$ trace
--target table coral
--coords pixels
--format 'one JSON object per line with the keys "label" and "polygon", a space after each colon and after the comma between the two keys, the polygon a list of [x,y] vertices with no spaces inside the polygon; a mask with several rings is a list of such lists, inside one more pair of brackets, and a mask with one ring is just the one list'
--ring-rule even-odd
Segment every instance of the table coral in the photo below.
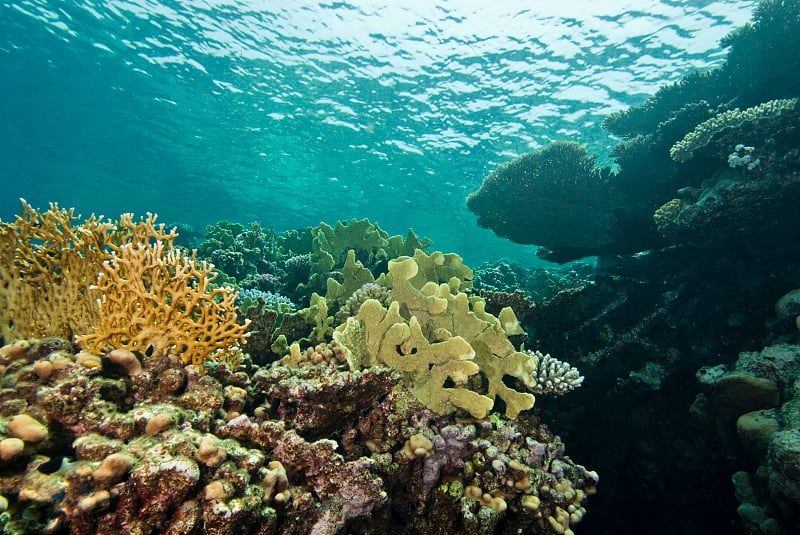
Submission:
{"label": "table coral", "polygon": [[616,220],[613,210],[615,204],[614,192],[609,190],[607,177],[595,165],[595,157],[589,155],[584,147],[575,142],[556,142],[501,165],[485,177],[480,187],[467,197],[467,208],[478,216],[478,224],[516,243],[541,245],[550,249],[573,248],[592,248],[608,243],[611,239],[608,231]]}

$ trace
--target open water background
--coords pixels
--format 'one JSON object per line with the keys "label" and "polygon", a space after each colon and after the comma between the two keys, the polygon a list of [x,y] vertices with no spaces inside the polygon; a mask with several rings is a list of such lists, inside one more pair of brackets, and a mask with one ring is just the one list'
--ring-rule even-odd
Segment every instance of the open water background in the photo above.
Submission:
{"label": "open water background", "polygon": [[165,223],[184,222],[199,228],[223,219],[245,223],[255,220],[282,230],[366,216],[391,233],[405,233],[409,226],[434,240],[436,249],[461,253],[471,265],[503,256],[525,263],[535,262],[532,247],[511,244],[478,227],[463,200],[496,165],[555,140],[578,140],[603,159],[617,142],[599,127],[606,114],[636,103],[693,69],[718,64],[725,56],[718,39],[749,19],[756,1],[582,0],[515,2],[504,0],[314,2],[306,0],[195,1],[115,0],[68,2],[14,0],[0,3],[0,219],[9,220],[19,211],[19,196],[41,209],[54,200],[85,215],[156,212]]}

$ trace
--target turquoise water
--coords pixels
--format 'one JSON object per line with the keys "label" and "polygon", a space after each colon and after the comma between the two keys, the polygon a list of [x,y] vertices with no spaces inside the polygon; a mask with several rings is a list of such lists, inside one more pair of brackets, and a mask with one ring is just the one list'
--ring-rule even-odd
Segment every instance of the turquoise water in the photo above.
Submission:
{"label": "turquoise water", "polygon": [[725,58],[718,39],[750,18],[753,1],[567,1],[563,2],[459,1],[340,2],[280,1],[144,1],[43,2],[5,1],[0,7],[0,218],[7,221],[19,211],[19,196],[42,208],[52,200],[86,215],[157,212],[165,222],[202,226],[223,219],[245,223],[255,219],[280,230],[367,216],[391,233],[404,233],[409,226],[434,240],[435,248],[461,253],[470,264],[501,256],[534,263],[533,247],[511,244],[478,227],[463,200],[496,165],[555,140],[577,140],[602,157],[617,142],[599,127],[606,114],[635,104],[692,69],[715,65]]}

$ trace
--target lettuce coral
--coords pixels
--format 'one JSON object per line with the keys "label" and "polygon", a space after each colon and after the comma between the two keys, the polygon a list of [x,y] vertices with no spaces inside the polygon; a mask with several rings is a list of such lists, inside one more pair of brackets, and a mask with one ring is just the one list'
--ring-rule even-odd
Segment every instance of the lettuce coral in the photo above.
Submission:
{"label": "lettuce coral", "polygon": [[[416,317],[406,322],[399,312],[399,302],[393,301],[387,310],[377,300],[371,299],[364,303],[356,316],[349,318],[343,329],[335,331],[334,336],[338,343],[347,347],[349,352],[348,361],[352,368],[359,369],[376,365],[385,365],[402,372],[415,396],[428,407],[439,413],[449,413],[460,407],[479,419],[485,417],[492,406],[492,400],[464,387],[469,377],[478,372],[478,366],[469,360],[474,358],[474,352],[467,341],[458,336],[432,343],[426,338]],[[454,388],[444,386],[449,377],[454,384]]]}
{"label": "lettuce coral", "polygon": [[[448,282],[424,281],[425,277],[418,278],[421,266],[444,259],[440,252],[428,255],[418,250],[414,257],[401,257],[389,262],[389,279],[392,292],[392,301],[388,308],[375,300],[367,300],[356,315],[334,331],[334,338],[350,352],[348,359],[352,368],[359,369],[375,365],[385,365],[400,371],[415,396],[432,410],[442,414],[462,408],[478,419],[486,416],[498,397],[504,401],[506,415],[511,418],[532,407],[535,400],[533,393],[519,391],[506,385],[505,376],[516,378],[532,392],[561,392],[580,385],[582,377],[568,366],[548,356],[517,351],[508,339],[504,324],[517,333],[518,325],[510,308],[502,311],[503,322],[485,311],[485,300],[460,291],[460,279],[452,276]],[[486,391],[472,390],[472,377],[481,374]],[[461,257],[451,259],[454,265],[459,265]]]}

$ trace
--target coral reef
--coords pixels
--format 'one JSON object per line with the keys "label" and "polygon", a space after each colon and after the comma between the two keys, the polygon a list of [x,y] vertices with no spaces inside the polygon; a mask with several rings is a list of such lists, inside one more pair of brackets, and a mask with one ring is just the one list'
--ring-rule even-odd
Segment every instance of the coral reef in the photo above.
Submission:
{"label": "coral reef", "polygon": [[[243,287],[259,287],[258,277],[266,275],[277,276],[273,262],[277,259],[279,254],[276,235],[273,229],[264,230],[257,222],[250,223],[249,228],[237,223],[221,221],[216,224],[207,226],[204,238],[198,247],[198,257],[212,262],[219,271],[241,282],[251,279],[249,284]],[[258,289],[273,291],[281,290],[278,286]]]}
{"label": "coral reef", "polygon": [[515,290],[511,293],[486,290],[481,290],[477,294],[486,301],[485,311],[498,316],[504,308],[510,308],[514,313],[520,324],[524,324],[532,312],[535,305],[529,297],[522,290]]}
{"label": "coral reef", "polygon": [[792,344],[776,344],[765,348],[759,352],[744,352],[740,354],[733,368],[729,369],[724,365],[703,368],[696,373],[702,389],[692,407],[693,416],[707,429],[715,429],[730,455],[745,461],[749,467],[732,474],[736,497],[740,504],[737,510],[745,532],[749,534],[765,533],[786,534],[795,532],[800,513],[800,473],[796,470],[800,460],[800,432],[796,429],[800,423],[798,381],[800,374],[800,346]]}
{"label": "coral reef", "polygon": [[515,421],[498,416],[471,423],[433,414],[399,387],[399,374],[385,367],[350,372],[342,348],[325,344],[306,350],[298,360],[288,359],[250,375],[245,371],[232,372],[225,367],[185,365],[178,356],[154,351],[144,355],[116,350],[102,356],[102,366],[85,366],[64,340],[50,339],[3,347],[0,383],[0,491],[7,504],[0,521],[5,532],[141,533],[307,533],[380,532],[411,533],[449,529],[474,533],[493,533],[501,523],[523,527],[534,533],[564,532],[583,517],[586,495],[594,493],[598,477],[564,456],[563,444],[534,418]]}
{"label": "coral reef", "polygon": [[[523,324],[533,347],[545,347],[555,355],[566,355],[591,379],[592,389],[579,389],[554,406],[536,401],[543,419],[558,419],[562,438],[603,473],[615,474],[592,504],[601,504],[582,528],[597,532],[702,533],[726,530],[748,533],[797,533],[796,423],[792,423],[795,397],[782,373],[765,372],[770,358],[791,370],[797,364],[796,352],[780,345],[797,341],[799,321],[794,304],[800,270],[798,204],[800,200],[800,158],[796,99],[800,94],[800,62],[794,51],[800,44],[800,3],[764,0],[756,7],[752,21],[722,39],[728,55],[718,68],[689,73],[676,83],[663,87],[643,104],[609,115],[603,125],[622,140],[611,152],[617,163],[604,177],[612,203],[602,215],[588,214],[598,205],[580,201],[584,185],[562,183],[565,205],[551,204],[544,227],[583,216],[598,238],[588,249],[580,238],[553,246],[537,235],[546,258],[562,263],[590,253],[598,256],[595,272],[538,293],[525,273],[503,264],[476,270],[475,287],[480,290],[501,291],[525,290],[537,303]],[[519,221],[520,206],[537,212],[539,195],[520,194],[520,198],[490,207],[499,227]],[[732,365],[740,353],[763,365],[759,374]],[[703,417],[687,426],[686,412],[701,391],[693,413]],[[604,430],[588,438],[584,431],[589,425]],[[602,411],[596,410],[596,392],[603,392]],[[675,510],[695,510],[698,514],[674,515]],[[704,369],[699,383],[692,380],[698,369]],[[625,513],[615,506],[626,503]]]}
{"label": "coral reef", "polygon": [[235,295],[230,288],[211,289],[211,268],[181,254],[172,244],[176,232],[167,233],[152,214],[135,223],[132,214],[124,214],[119,221],[106,221],[93,215],[79,225],[73,211],[61,209],[54,203],[46,213],[30,207],[23,199],[22,214],[12,223],[3,223],[0,232],[0,254],[4,259],[1,270],[0,300],[3,306],[3,338],[8,341],[16,338],[58,336],[73,338],[85,348],[98,354],[112,348],[148,351],[155,348],[180,352],[185,360],[198,363],[211,358],[213,351],[244,343],[246,325],[238,325],[234,305]]}
{"label": "coral reef", "polygon": [[[788,104],[800,94],[798,3],[764,0],[751,23],[727,37],[728,59],[718,70],[692,73],[639,106],[611,115],[604,124],[624,140],[612,151],[619,169],[596,169],[594,158],[574,144],[557,143],[500,167],[471,201],[502,234],[542,244],[558,262],[596,253],[598,262],[528,271],[502,262],[472,272],[457,255],[429,254],[416,235],[390,237],[372,222],[353,220],[276,235],[255,225],[220,224],[209,232],[199,257],[215,261],[220,274],[174,250],[175,235],[155,225],[154,216],[137,223],[125,217],[114,227],[94,217],[77,226],[73,213],[52,207],[48,216],[23,205],[23,217],[0,228],[0,310],[5,346],[0,349],[0,521],[3,532],[54,533],[572,533],[576,523],[587,532],[705,533],[740,529],[746,533],[794,533],[800,514],[800,435],[797,430],[798,325],[800,160],[796,106]],[[89,335],[105,320],[151,317],[159,324],[178,325],[160,312],[195,314],[159,288],[198,292],[213,339],[205,340],[187,323],[188,341],[161,330],[130,346],[137,330],[76,353],[73,335]],[[148,286],[147,309],[106,314],[100,305],[135,289],[120,259],[144,253],[167,274]],[[249,344],[191,350],[191,343],[220,341],[224,330],[238,343],[248,330]],[[242,318],[232,323],[232,286],[257,290],[239,301]],[[303,308],[295,313],[266,306],[279,292]],[[599,478],[572,458],[612,475],[584,510]],[[587,375],[587,389],[575,368],[534,348],[567,357]],[[513,192],[492,181],[507,172]],[[505,204],[481,203],[488,192]],[[558,437],[542,421],[557,422]]]}
{"label": "coral reef", "polygon": [[[356,227],[381,243],[368,270],[352,248],[341,252],[341,280],[329,277],[327,298],[313,292],[306,308],[294,313],[287,298],[251,288],[238,293],[216,281],[225,274],[171,246],[176,234],[161,234],[150,215],[139,227],[132,223],[109,238],[97,233],[89,250],[97,253],[79,273],[92,314],[91,330],[73,338],[18,338],[0,347],[0,525],[3,533],[335,533],[502,532],[510,528],[535,533],[568,533],[584,517],[587,497],[596,490],[598,475],[566,457],[563,443],[531,412],[535,395],[562,394],[580,385],[584,379],[569,365],[538,352],[517,351],[507,336],[524,332],[510,307],[489,314],[481,297],[467,295],[474,274],[458,255],[409,251],[413,256],[394,256],[417,239],[386,239],[371,224],[319,234],[333,251],[335,239],[353,240]],[[26,211],[29,218],[73,222],[72,212],[51,208],[51,216]],[[220,236],[243,243],[239,226],[220,226]],[[8,289],[26,282],[26,271],[8,272]],[[14,333],[26,332],[22,314],[10,309]],[[30,257],[42,254],[37,238],[28,237]],[[275,262],[278,269],[299,257],[290,253]],[[61,253],[62,266],[72,266],[67,249]],[[257,340],[256,346],[242,345],[247,337]]]}
{"label": "coral reef", "polygon": [[725,61],[719,68],[692,72],[677,82],[663,87],[643,104],[610,114],[604,121],[603,126],[616,135],[628,139],[658,131],[660,124],[667,122],[688,103],[706,102],[706,107],[714,109],[721,105],[734,102],[738,108],[747,108],[769,100],[794,96],[800,83],[799,62],[793,52],[800,43],[797,32],[800,7],[796,3],[777,0],[762,0],[755,8],[752,22],[744,25],[723,38],[720,44],[729,50]]}
{"label": "coral reef", "polygon": [[342,305],[336,313],[336,320],[337,324],[345,323],[348,317],[355,316],[363,303],[369,299],[374,299],[380,302],[383,306],[388,307],[391,301],[391,290],[374,283],[370,282],[364,284],[352,293]]}

